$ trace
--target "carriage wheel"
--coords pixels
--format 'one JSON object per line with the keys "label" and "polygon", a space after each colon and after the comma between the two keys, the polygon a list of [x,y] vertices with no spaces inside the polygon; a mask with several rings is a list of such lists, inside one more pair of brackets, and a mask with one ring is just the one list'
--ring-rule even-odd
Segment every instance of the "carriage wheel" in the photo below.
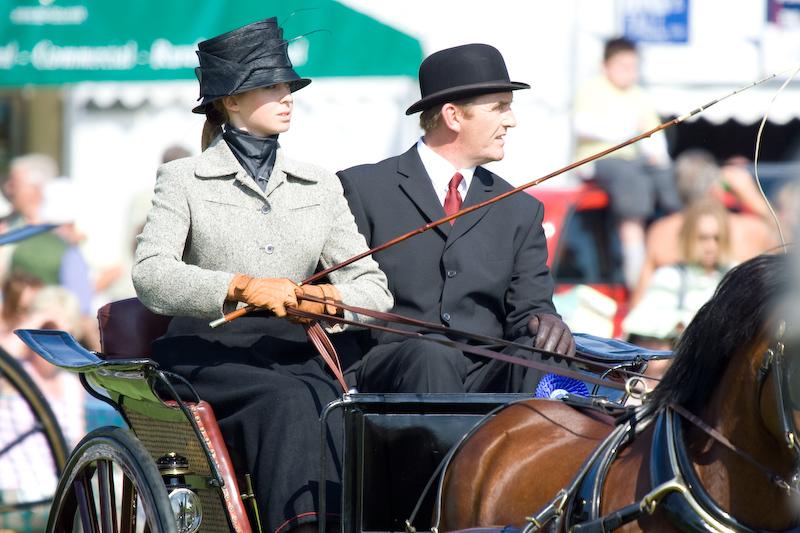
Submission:
{"label": "carriage wheel", "polygon": [[48,533],[83,531],[106,533],[117,532],[124,533],[142,532],[163,533],[178,533],[165,486],[154,461],[144,446],[127,429],[115,427],[103,427],[90,432],[75,449],[61,478],[51,511],[47,528]]}
{"label": "carriage wheel", "polygon": [[68,452],[61,429],[48,403],[40,390],[17,360],[4,350],[0,348],[0,530],[27,531],[43,530],[59,476],[65,465]]}

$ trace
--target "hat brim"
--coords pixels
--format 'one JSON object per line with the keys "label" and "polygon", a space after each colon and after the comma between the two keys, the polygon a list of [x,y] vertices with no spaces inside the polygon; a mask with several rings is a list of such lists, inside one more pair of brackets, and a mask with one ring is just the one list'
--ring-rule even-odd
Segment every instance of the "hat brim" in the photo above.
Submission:
{"label": "hat brim", "polygon": [[[312,80],[308,78],[301,78],[285,81],[278,81],[269,85],[284,83],[290,83],[290,91],[293,93],[305,87],[310,84]],[[201,114],[205,114],[207,108],[211,103],[225,97],[223,96],[219,96],[210,99],[206,98],[201,104],[192,109],[192,113]],[[260,87],[250,87],[233,93],[231,94],[240,94]],[[268,85],[261,85],[261,88]]]}
{"label": "hat brim", "polygon": [[410,115],[420,111],[451,101],[472,96],[525,89],[529,89],[530,85],[519,82],[513,82],[499,81],[497,82],[486,82],[456,87],[451,88],[428,95],[411,105],[406,111],[406,115]]}

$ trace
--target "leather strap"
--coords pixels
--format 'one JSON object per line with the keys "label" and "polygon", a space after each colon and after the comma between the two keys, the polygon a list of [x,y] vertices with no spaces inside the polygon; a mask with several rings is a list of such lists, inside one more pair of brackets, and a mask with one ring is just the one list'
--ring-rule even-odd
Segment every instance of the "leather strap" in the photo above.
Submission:
{"label": "leather strap", "polygon": [[[349,391],[344,379],[340,360],[336,350],[326,333],[318,321],[304,322],[303,325],[309,338],[325,361],[342,387],[344,392]],[[287,308],[287,311],[295,309],[293,308]]]}
{"label": "leather strap", "polygon": [[800,495],[800,491],[794,488],[780,476],[776,473],[764,466],[734,444],[726,437],[695,415],[679,405],[673,403],[669,406],[677,413],[703,431],[711,437],[735,453],[739,455],[757,467],[776,485],[783,490]]}
{"label": "leather strap", "polygon": [[[336,317],[308,312],[287,306],[287,314],[336,323],[360,326],[398,334],[412,338],[420,338],[458,349],[465,352],[486,357],[543,371],[547,373],[554,373],[593,384],[622,391],[626,390],[624,383],[595,377],[591,375],[563,368],[537,361],[530,360],[462,342],[427,336],[422,332],[401,330],[375,324],[367,324]],[[415,320],[389,313],[385,313],[352,306],[337,302],[333,304],[309,295],[297,296],[304,299],[336,306],[349,311],[385,321],[420,327],[426,330],[470,338],[490,344],[497,344],[572,361],[588,367],[593,367],[605,372],[609,366],[598,363],[533,347],[528,345],[491,337],[464,332],[439,325]],[[633,377],[643,375],[630,371],[625,372]],[[316,335],[326,335],[322,327]],[[326,360],[331,357],[320,352]],[[348,390],[342,379],[343,390]],[[312,342],[318,343],[312,337]],[[338,364],[338,355],[335,360]],[[338,372],[331,367],[334,373]]]}

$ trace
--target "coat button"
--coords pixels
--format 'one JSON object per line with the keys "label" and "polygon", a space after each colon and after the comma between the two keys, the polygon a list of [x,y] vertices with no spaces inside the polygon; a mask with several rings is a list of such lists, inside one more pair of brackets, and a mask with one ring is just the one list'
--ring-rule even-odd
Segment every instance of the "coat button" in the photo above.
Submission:
{"label": "coat button", "polygon": [[271,245],[265,245],[264,249],[267,254],[271,254],[273,253],[275,249],[274,245],[269,244]]}
{"label": "coat button", "polygon": [[271,209],[269,205],[270,204],[264,204],[261,209],[261,212],[264,213],[268,213]]}
{"label": "coat button", "polygon": [[456,270],[448,270],[447,272],[447,276],[450,278],[452,278],[456,276],[457,272]]}
{"label": "coat button", "polygon": [[448,313],[444,313],[443,312],[442,317],[444,320],[449,322],[451,318],[450,314]]}

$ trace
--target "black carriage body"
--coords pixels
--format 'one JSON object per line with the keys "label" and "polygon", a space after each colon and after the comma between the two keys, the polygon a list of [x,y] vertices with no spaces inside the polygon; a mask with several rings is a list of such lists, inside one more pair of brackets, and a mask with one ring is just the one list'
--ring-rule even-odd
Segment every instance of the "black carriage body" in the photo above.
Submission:
{"label": "black carriage body", "polygon": [[426,487],[449,452],[471,429],[485,420],[487,414],[511,402],[531,398],[523,394],[347,394],[342,401],[329,406],[328,412],[335,413],[339,407],[344,413],[346,442],[344,447],[342,533],[369,533],[406,531],[406,523],[420,500],[420,504],[412,524],[418,531],[430,530],[433,515],[438,476],[426,493]]}

